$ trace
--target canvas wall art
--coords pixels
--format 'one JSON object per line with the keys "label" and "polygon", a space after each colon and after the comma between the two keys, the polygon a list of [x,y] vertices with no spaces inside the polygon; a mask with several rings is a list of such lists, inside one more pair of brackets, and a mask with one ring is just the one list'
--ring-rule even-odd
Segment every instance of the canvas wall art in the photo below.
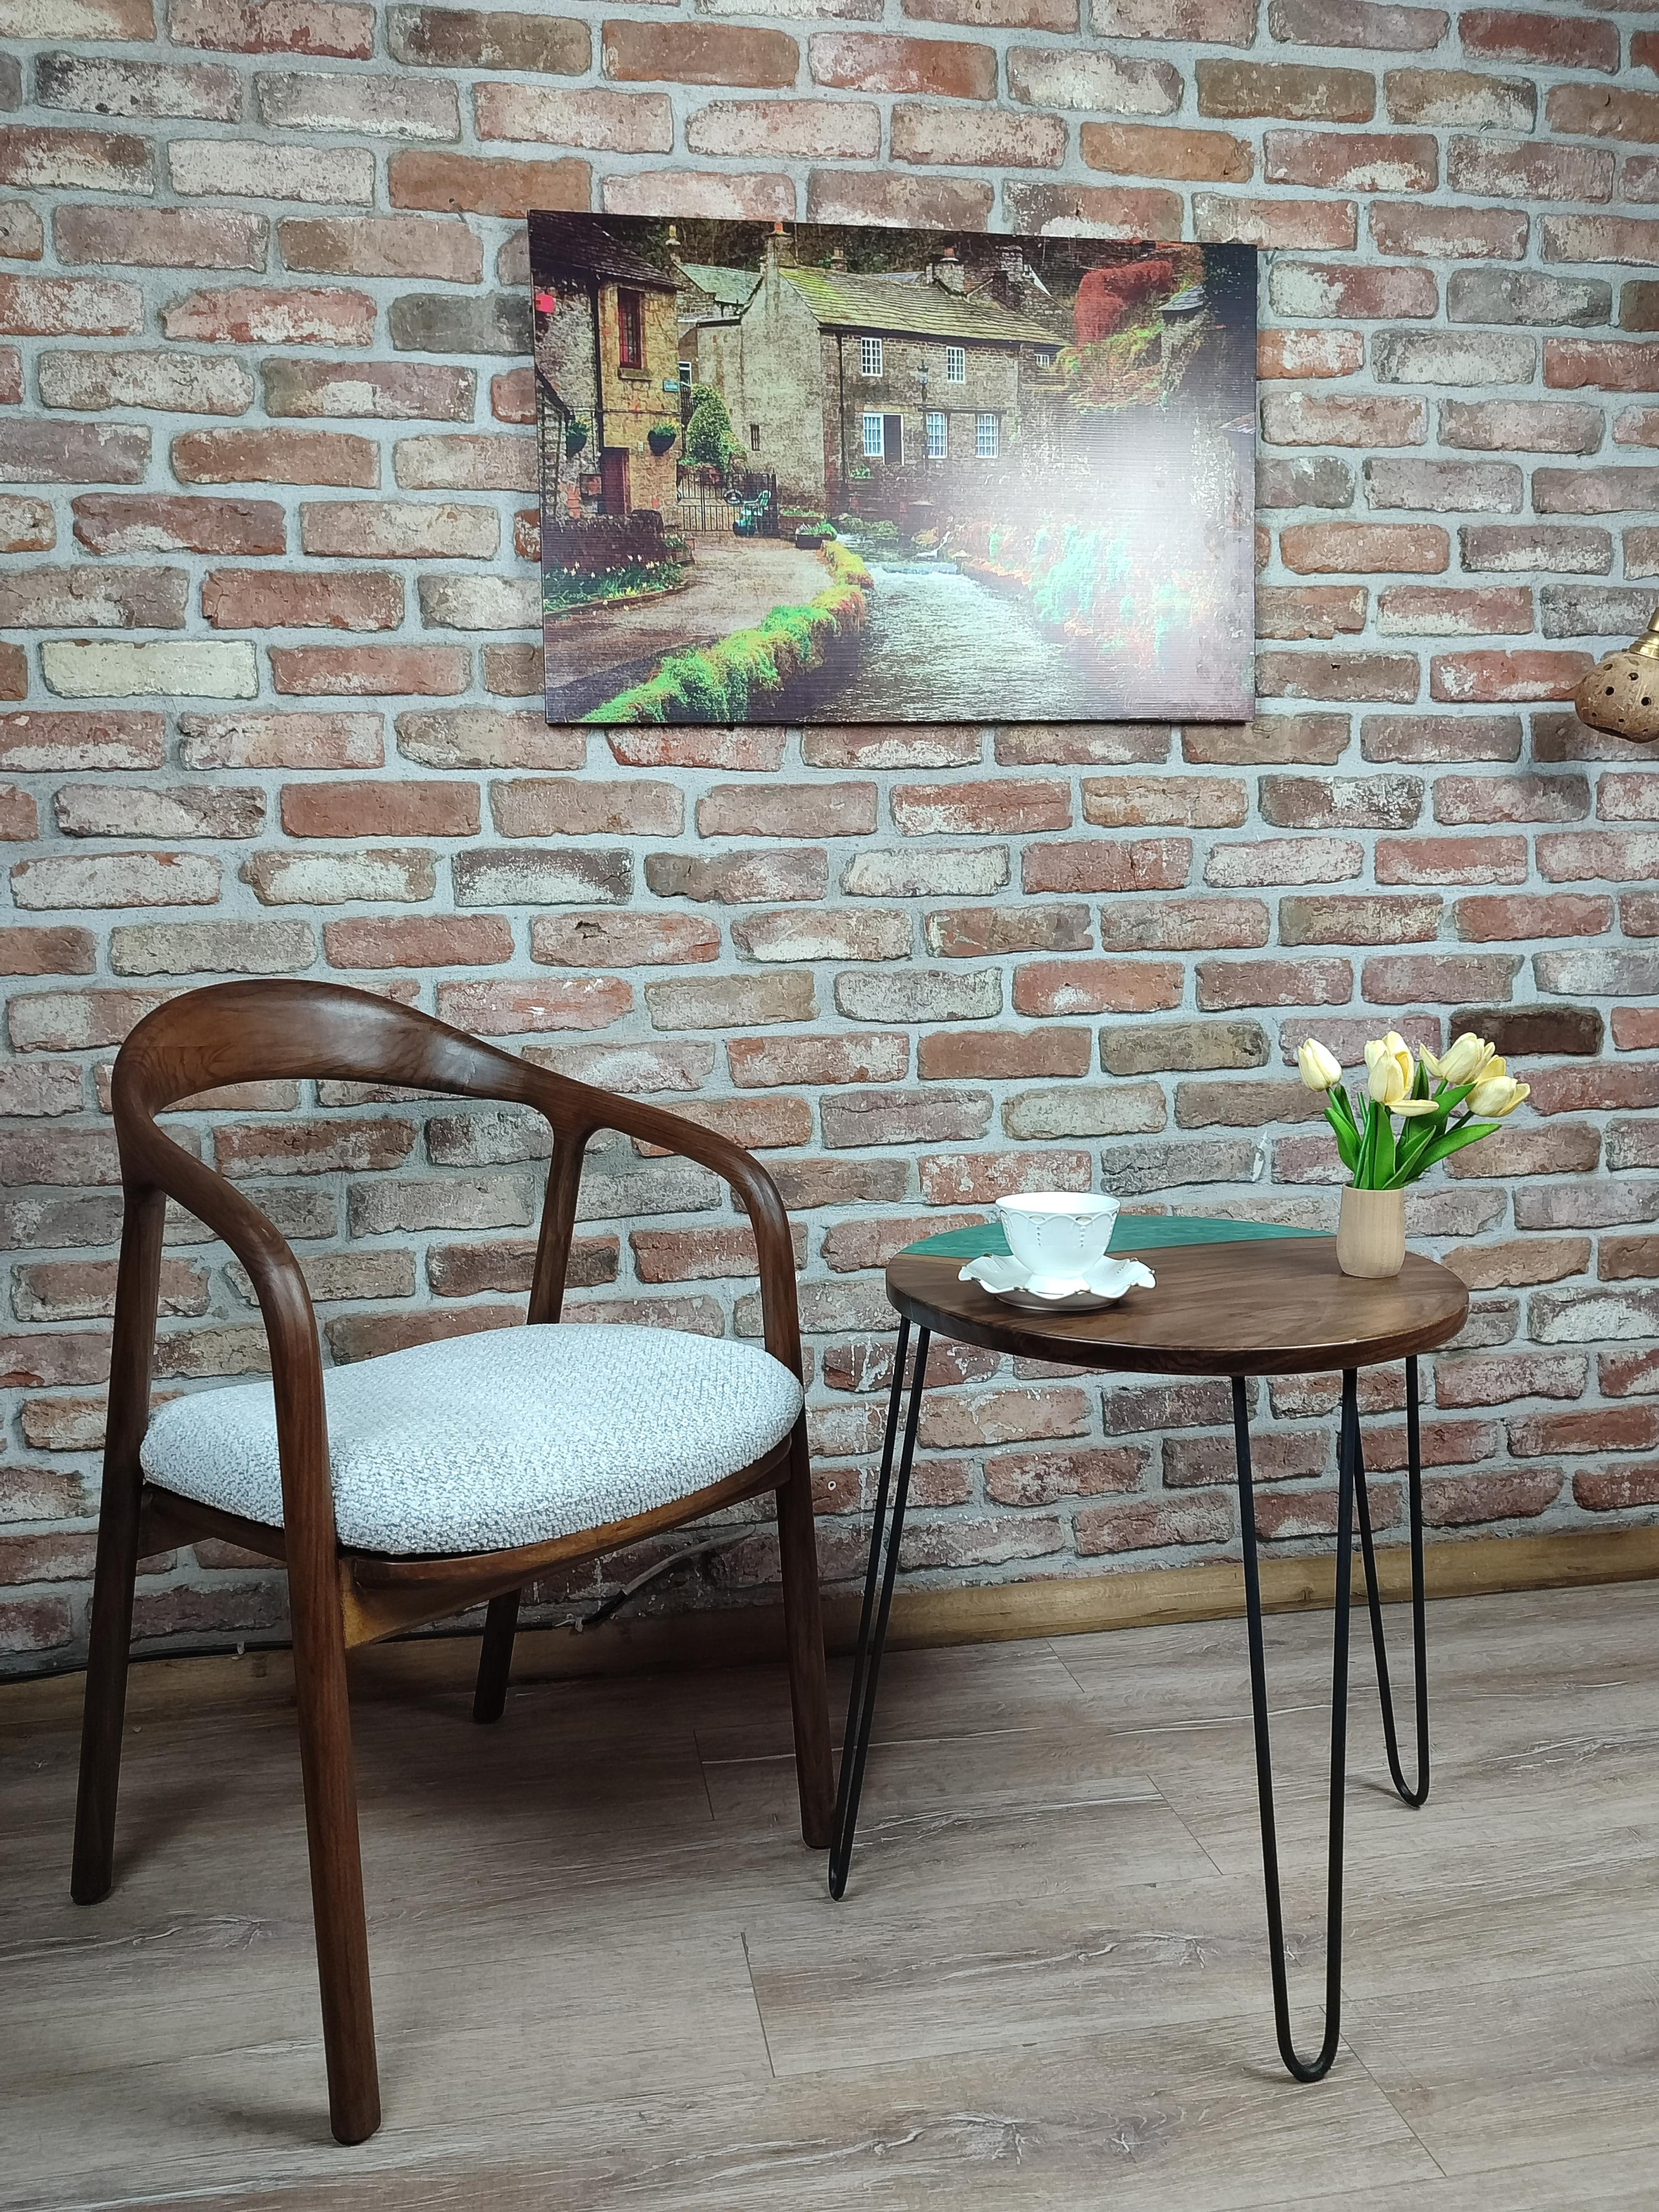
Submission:
{"label": "canvas wall art", "polygon": [[532,214],[529,223],[541,467],[540,507],[547,716],[553,722],[842,722],[1241,720],[1252,714],[1255,252],[1243,247]]}

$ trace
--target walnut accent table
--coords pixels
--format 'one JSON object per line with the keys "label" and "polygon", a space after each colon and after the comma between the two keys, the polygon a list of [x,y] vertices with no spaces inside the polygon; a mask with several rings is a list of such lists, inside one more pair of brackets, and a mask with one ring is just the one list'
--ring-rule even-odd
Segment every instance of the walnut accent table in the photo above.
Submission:
{"label": "walnut accent table", "polygon": [[[1386,1280],[1354,1280],[1338,1271],[1334,1237],[1230,1222],[1120,1215],[1111,1251],[1148,1259],[1158,1282],[1097,1313],[1031,1313],[1005,1304],[958,1274],[964,1256],[1006,1248],[995,1226],[939,1236],[897,1254],[886,1270],[886,1289],[900,1322],[830,1858],[830,1894],[842,1897],[850,1863],[911,1474],[930,1341],[936,1335],[1006,1354],[1094,1370],[1228,1378],[1231,1384],[1247,1630],[1273,1990],[1279,2051],[1297,2081],[1315,2081],[1329,2071],[1340,2039],[1344,1812],[1352,1547],[1356,1505],[1389,1764],[1395,1792],[1413,1809],[1425,1802],[1430,1784],[1418,1355],[1447,1343],[1462,1328],[1469,1302],[1465,1285],[1443,1265],[1409,1253],[1401,1275]],[[1246,1387],[1250,1377],[1340,1370],[1341,1376],[1333,1667],[1324,2035],[1316,2056],[1304,2060],[1293,2045],[1287,1990]],[[1359,1368],[1405,1361],[1417,1752],[1416,1782],[1407,1785],[1399,1756],[1356,1395]],[[911,1330],[917,1334],[901,1445],[898,1437]]]}

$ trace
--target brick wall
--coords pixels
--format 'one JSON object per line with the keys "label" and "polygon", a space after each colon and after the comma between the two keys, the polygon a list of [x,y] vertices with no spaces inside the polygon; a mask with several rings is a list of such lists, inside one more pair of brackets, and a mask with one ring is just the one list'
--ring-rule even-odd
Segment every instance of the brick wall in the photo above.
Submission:
{"label": "brick wall", "polygon": [[[1110,1187],[1139,1204],[1330,1222],[1332,1151],[1288,1062],[1310,1027],[1350,1051],[1388,1015],[1433,1038],[1469,1006],[1505,1008],[1535,1108],[1413,1201],[1414,1229],[1477,1292],[1465,1343],[1437,1363],[1425,1433],[1437,1530],[1606,1526],[1659,1503],[1658,763],[1580,729],[1565,702],[1595,653],[1644,623],[1659,584],[1659,34],[1651,8],[1463,10],[1337,0],[1105,0],[1079,28],[1077,0],[799,0],[768,16],[732,0],[498,14],[328,0],[29,0],[0,4],[0,831],[7,839],[3,1371],[0,1643],[15,1665],[66,1661],[82,1632],[118,1204],[102,1089],[113,1047],[158,997],[216,975],[325,974],[392,991],[563,1068],[704,1115],[764,1152],[800,1224],[825,1568],[848,1574],[890,1350],[878,1267],[896,1245],[1029,1183]],[[1253,726],[617,732],[547,730],[538,714],[522,210],[529,205],[1236,238],[1263,246],[1259,718]],[[336,1360],[509,1318],[525,1286],[538,1175],[534,1133],[497,1117],[274,1086],[188,1127],[297,1240]],[[1005,1370],[960,1351],[927,1414],[915,1568],[969,1580],[1174,1563],[1224,1551],[1236,1534],[1220,1392]],[[596,1157],[580,1259],[584,1310],[752,1332],[746,1238],[699,1176],[615,1146]],[[236,1269],[181,1228],[165,1275],[161,1386],[256,1370],[261,1336]],[[281,1632],[278,1580],[221,1547],[145,1575],[140,1632],[209,1643]],[[1261,1392],[1264,1534],[1316,1543],[1331,1525],[1329,1387],[1297,1382]],[[730,1602],[768,1586],[762,1533],[669,1603]],[[1395,1378],[1370,1389],[1384,1522],[1399,1522]]]}

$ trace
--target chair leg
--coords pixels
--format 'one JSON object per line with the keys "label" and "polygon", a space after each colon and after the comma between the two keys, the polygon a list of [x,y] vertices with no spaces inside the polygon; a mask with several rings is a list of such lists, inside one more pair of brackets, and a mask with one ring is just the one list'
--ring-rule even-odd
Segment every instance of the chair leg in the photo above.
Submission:
{"label": "chair leg", "polygon": [[295,1608],[295,1669],[331,2130],[342,2143],[356,2144],[373,2135],[381,2123],[352,1750],[343,1627],[337,1608],[325,1602]]}
{"label": "chair leg", "polygon": [[106,1898],[112,1885],[113,1847],[138,1545],[140,1486],[137,1480],[109,1481],[105,1489],[99,1524],[71,1878],[71,1896],[78,1904],[89,1905]]}
{"label": "chair leg", "polygon": [[818,1568],[808,1455],[804,1416],[793,1434],[790,1474],[777,1493],[781,1576],[799,1791],[803,1838],[812,1849],[827,1848],[831,1836],[835,1797]]}
{"label": "chair leg", "polygon": [[93,1904],[108,1894],[112,1881],[114,1833],[143,1486],[140,1452],[148,1419],[151,1355],[164,1228],[165,1199],[161,1191],[127,1188],[118,1280],[70,1892],[76,1903]]}
{"label": "chair leg", "polygon": [[499,1595],[489,1601],[483,1637],[472,1715],[476,1723],[486,1724],[498,1721],[502,1715],[508,1683],[521,1592],[517,1589]]}

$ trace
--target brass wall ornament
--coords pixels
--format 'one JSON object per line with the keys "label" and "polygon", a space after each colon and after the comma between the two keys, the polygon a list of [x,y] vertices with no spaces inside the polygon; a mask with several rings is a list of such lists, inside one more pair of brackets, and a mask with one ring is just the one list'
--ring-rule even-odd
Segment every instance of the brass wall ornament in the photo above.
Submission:
{"label": "brass wall ornament", "polygon": [[1592,727],[1638,744],[1659,742],[1659,608],[1656,608],[1645,633],[1627,648],[1608,654],[1585,676],[1576,692],[1574,704],[1580,719]]}

